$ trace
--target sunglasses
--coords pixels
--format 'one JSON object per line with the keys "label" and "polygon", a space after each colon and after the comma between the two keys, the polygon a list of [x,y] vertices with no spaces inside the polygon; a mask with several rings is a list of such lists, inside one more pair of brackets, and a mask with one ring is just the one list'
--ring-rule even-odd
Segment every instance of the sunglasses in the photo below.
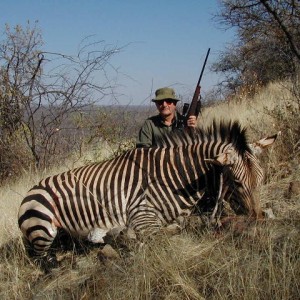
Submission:
{"label": "sunglasses", "polygon": [[165,102],[169,105],[173,103],[173,104],[177,104],[175,103],[178,102],[171,99],[164,99],[162,100],[157,100],[154,102],[158,105],[161,105]]}

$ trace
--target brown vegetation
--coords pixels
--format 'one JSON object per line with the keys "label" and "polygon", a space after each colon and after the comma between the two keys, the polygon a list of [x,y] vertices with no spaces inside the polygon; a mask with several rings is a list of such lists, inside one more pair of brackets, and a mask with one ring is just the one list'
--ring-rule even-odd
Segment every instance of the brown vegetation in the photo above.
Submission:
{"label": "brown vegetation", "polygon": [[[127,247],[118,244],[110,255],[104,256],[100,249],[84,249],[79,253],[75,251],[59,252],[62,267],[46,275],[30,260],[26,257],[17,224],[17,210],[22,199],[28,189],[39,179],[50,173],[56,173],[73,166],[85,162],[87,158],[75,162],[71,159],[53,170],[37,175],[33,172],[28,172],[22,176],[20,180],[2,185],[0,192],[1,197],[0,240],[1,249],[0,268],[0,299],[54,299],[240,299],[297,299],[300,292],[299,280],[300,276],[300,200],[299,187],[300,175],[299,162],[300,158],[299,129],[299,99],[293,94],[290,83],[271,84],[252,100],[242,99],[237,102],[223,103],[204,110],[199,122],[209,123],[212,118],[222,118],[237,119],[248,128],[249,141],[281,131],[281,135],[276,143],[264,158],[263,166],[266,171],[266,178],[260,192],[263,209],[271,208],[276,218],[257,223],[240,220],[228,223],[222,231],[216,231],[199,222],[190,222],[181,234],[171,237],[161,233],[141,245],[127,241]],[[85,151],[88,160],[92,159]]]}
{"label": "brown vegetation", "polygon": [[[28,189],[41,178],[90,162],[117,155],[133,146],[137,130],[150,111],[140,111],[136,115],[136,108],[128,108],[94,106],[94,100],[109,94],[115,99],[113,82],[107,79],[107,63],[117,49],[104,47],[99,51],[100,43],[87,41],[76,57],[43,51],[41,34],[37,27],[15,28],[6,27],[4,35],[7,39],[0,43],[0,116],[0,180],[3,184],[0,188],[0,299],[209,299],[298,299],[300,292],[300,167],[300,132],[299,117],[300,107],[299,56],[299,5],[297,1],[232,0],[221,1],[220,22],[237,30],[237,43],[222,54],[213,69],[224,74],[227,92],[222,91],[229,101],[205,108],[198,122],[209,124],[213,118],[236,120],[246,127],[250,142],[281,131],[279,139],[263,158],[266,179],[259,193],[263,209],[274,213],[275,218],[257,222],[239,218],[223,219],[223,227],[217,231],[198,219],[188,219],[186,228],[179,234],[171,237],[162,232],[142,244],[126,241],[111,242],[114,248],[92,249],[79,243],[72,245],[68,251],[58,248],[61,267],[46,275],[26,256],[17,223],[17,211],[21,201]],[[99,87],[93,80],[95,73],[102,74]]]}

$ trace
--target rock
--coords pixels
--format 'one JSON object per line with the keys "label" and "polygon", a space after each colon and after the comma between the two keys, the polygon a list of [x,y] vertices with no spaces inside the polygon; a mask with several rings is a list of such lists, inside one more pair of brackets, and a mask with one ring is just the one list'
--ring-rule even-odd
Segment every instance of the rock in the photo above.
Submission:
{"label": "rock", "polygon": [[110,245],[106,244],[98,253],[98,259],[102,260],[111,259],[119,259],[120,257],[119,253],[115,250]]}
{"label": "rock", "polygon": [[295,196],[299,196],[300,194],[300,181],[297,180],[295,181],[290,182],[289,187],[287,192],[287,196],[289,199]]}
{"label": "rock", "polygon": [[268,208],[263,210],[263,214],[266,219],[275,219],[275,216],[271,208]]}

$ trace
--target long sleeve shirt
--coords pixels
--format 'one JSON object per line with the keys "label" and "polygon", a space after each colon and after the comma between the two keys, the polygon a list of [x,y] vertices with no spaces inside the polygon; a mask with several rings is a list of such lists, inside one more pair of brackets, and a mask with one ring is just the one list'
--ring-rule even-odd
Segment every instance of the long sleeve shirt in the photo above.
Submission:
{"label": "long sleeve shirt", "polygon": [[167,133],[171,132],[177,129],[179,119],[182,117],[178,112],[176,112],[175,117],[171,125],[169,126],[164,123],[163,120],[160,115],[153,116],[147,119],[142,127],[139,132],[136,144],[136,147],[148,147],[157,146],[158,139],[160,138]]}

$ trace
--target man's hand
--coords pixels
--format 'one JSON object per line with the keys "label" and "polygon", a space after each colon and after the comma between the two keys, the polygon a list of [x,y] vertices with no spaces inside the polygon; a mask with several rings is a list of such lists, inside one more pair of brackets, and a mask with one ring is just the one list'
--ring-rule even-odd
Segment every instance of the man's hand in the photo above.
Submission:
{"label": "man's hand", "polygon": [[187,121],[187,125],[188,127],[192,127],[195,128],[197,124],[196,116],[190,116]]}

